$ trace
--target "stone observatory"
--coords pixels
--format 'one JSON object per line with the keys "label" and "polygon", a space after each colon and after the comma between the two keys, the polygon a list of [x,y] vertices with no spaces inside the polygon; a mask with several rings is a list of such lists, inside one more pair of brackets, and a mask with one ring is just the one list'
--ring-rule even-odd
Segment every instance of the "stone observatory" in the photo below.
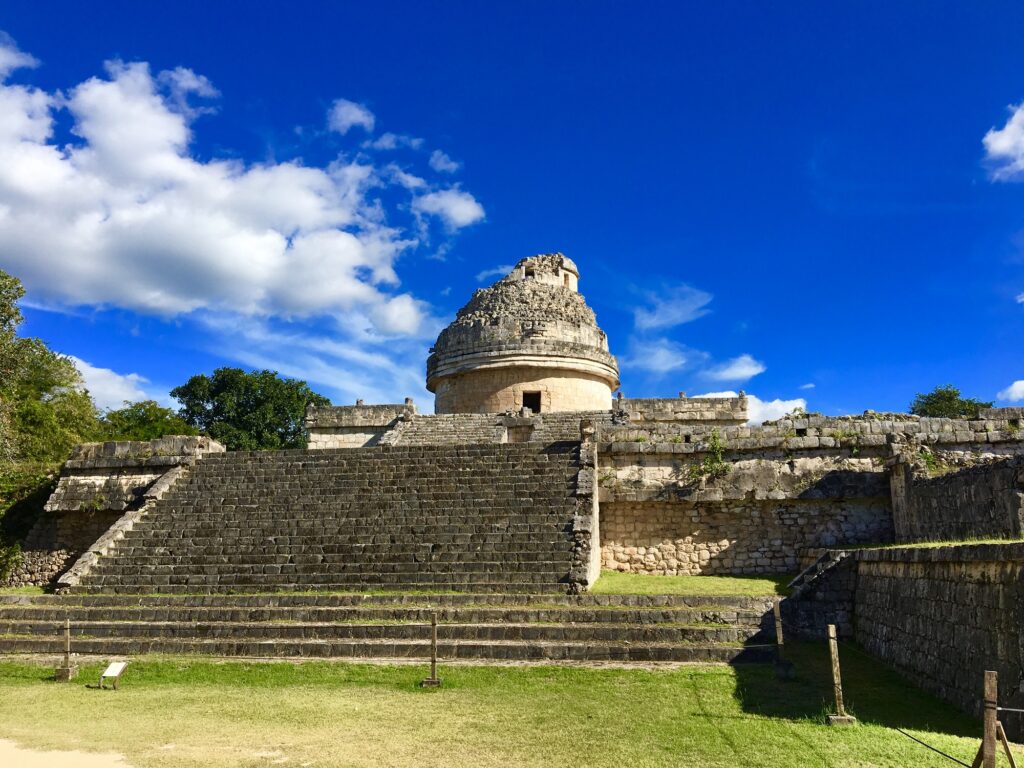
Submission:
{"label": "stone observatory", "polygon": [[574,262],[560,253],[524,257],[505,277],[489,287],[478,290],[458,313],[455,320],[441,332],[427,362],[427,389],[435,394],[435,413],[497,413],[527,409],[535,413],[610,410],[613,391],[619,387],[617,360],[609,352],[606,334],[598,327],[595,314],[578,291],[579,272]]}

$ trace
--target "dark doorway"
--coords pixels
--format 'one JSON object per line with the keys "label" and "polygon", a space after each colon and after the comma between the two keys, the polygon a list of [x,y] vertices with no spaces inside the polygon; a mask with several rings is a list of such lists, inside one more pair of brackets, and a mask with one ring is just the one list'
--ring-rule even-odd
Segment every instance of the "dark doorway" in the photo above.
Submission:
{"label": "dark doorway", "polygon": [[534,413],[540,413],[541,409],[541,392],[524,392],[523,395],[522,404],[523,408],[528,408]]}

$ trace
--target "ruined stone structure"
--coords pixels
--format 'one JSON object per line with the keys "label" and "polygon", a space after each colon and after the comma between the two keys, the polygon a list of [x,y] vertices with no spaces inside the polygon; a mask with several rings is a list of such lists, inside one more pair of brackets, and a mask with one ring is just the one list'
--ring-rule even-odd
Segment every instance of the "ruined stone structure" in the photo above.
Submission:
{"label": "ruined stone structure", "polygon": [[527,409],[535,413],[570,411],[609,410],[612,392],[618,387],[618,368],[614,357],[609,353],[606,334],[597,326],[595,315],[578,292],[579,270],[571,260],[560,254],[549,254],[522,259],[509,275],[488,288],[477,291],[468,304],[459,311],[455,321],[441,332],[427,362],[427,388],[436,394],[435,409],[437,413],[491,413]]}
{"label": "ruined stone structure", "polygon": [[487,659],[735,661],[766,658],[768,599],[613,596],[586,594],[603,569],[645,574],[797,574],[783,612],[794,628],[819,637],[830,622],[946,699],[971,709],[977,669],[991,663],[1016,684],[1024,666],[1019,634],[1021,544],[916,549],[879,547],[912,542],[972,538],[1020,539],[1024,525],[1024,439],[1021,409],[990,409],[975,419],[938,419],[870,412],[841,418],[799,413],[761,425],[748,424],[747,398],[629,398],[618,393],[618,364],[578,288],[579,270],[566,256],[551,254],[522,259],[509,275],[477,293],[440,335],[427,363],[427,387],[436,394],[434,413],[421,413],[414,402],[309,408],[307,450],[229,453],[205,438],[80,446],[66,466],[44,516],[31,534],[14,583],[48,583],[63,595],[0,597],[0,651],[47,652],[61,647],[60,625],[67,614],[80,629],[79,647],[100,654],[137,650],[266,656],[419,656],[428,643],[417,622],[440,610],[447,657]]}

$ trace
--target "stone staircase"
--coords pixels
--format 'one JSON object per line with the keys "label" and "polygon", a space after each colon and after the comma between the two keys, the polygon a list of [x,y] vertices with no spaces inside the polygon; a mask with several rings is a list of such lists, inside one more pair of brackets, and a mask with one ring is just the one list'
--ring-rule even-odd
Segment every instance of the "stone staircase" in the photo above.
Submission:
{"label": "stone staircase", "polygon": [[57,654],[64,651],[64,620],[71,621],[73,653],[108,657],[148,653],[267,658],[350,658],[423,659],[429,656],[431,615],[439,619],[439,656],[442,660],[647,663],[656,662],[754,662],[771,660],[774,649],[769,640],[771,598],[689,598],[682,596],[633,596],[486,594],[406,595],[372,594],[277,594],[139,596],[84,594],[32,596],[0,594],[0,654]]}
{"label": "stone staircase", "polygon": [[390,590],[541,592],[566,592],[573,550],[572,524],[579,444],[537,445],[386,446],[358,449],[228,453],[206,456],[191,469],[82,580],[75,591],[153,594],[233,592]]}

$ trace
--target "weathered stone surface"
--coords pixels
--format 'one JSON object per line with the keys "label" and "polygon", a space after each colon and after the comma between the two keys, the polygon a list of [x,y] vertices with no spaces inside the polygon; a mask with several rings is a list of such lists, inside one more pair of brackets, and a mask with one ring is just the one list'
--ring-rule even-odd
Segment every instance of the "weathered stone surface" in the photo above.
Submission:
{"label": "weathered stone surface", "polygon": [[495,413],[523,407],[523,393],[530,392],[540,396],[540,412],[608,409],[611,405],[611,392],[619,385],[616,359],[609,353],[606,334],[597,326],[595,315],[577,290],[578,270],[573,263],[561,254],[549,254],[522,259],[509,275],[488,288],[478,290],[452,323],[441,332],[427,362],[427,389],[434,392],[436,413]]}
{"label": "weathered stone surface", "polygon": [[[1019,687],[1024,675],[1024,653],[1021,630],[1024,625],[1024,543],[882,550],[858,552],[855,619],[856,639],[867,651],[895,666],[923,688],[975,715],[980,717],[983,671],[998,670],[1000,706],[1024,709],[1024,695]],[[1024,733],[1020,716],[1007,712],[1002,719],[1011,738],[1019,740]]]}
{"label": "weathered stone surface", "polygon": [[891,487],[896,539],[901,542],[909,542],[988,538],[1020,538],[1024,531],[1024,456],[997,459],[937,477],[930,477],[914,465],[906,455],[899,455],[891,464],[892,483]]}

